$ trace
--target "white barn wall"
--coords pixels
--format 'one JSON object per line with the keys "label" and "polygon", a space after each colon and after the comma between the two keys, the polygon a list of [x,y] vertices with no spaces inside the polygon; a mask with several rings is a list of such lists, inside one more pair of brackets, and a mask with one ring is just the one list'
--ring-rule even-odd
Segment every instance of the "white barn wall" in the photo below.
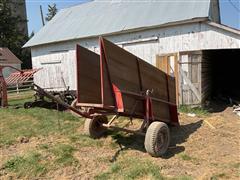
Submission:
{"label": "white barn wall", "polygon": [[[143,59],[152,64],[155,65],[156,61],[155,60],[157,54],[165,54],[186,51],[214,49],[240,48],[240,38],[238,34],[216,27],[210,25],[206,23],[192,23],[190,24],[180,25],[168,27],[157,28],[150,30],[107,36],[106,38],[124,48]],[[77,43],[95,52],[99,53],[98,38],[89,38],[85,39],[69,41],[32,47],[32,60],[33,68],[42,68],[44,69],[36,73],[34,79],[35,83],[45,88],[53,88],[50,90],[63,90],[64,86],[61,78],[62,76],[67,86],[70,86],[70,89],[76,90],[75,47]],[[53,64],[57,62],[61,62],[61,65]]]}

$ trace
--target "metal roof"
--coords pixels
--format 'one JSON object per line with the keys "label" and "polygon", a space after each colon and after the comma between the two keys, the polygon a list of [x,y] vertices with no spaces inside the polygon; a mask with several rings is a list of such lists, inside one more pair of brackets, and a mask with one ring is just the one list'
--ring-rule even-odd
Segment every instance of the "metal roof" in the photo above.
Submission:
{"label": "metal roof", "polygon": [[209,18],[210,0],[158,0],[152,1],[146,0],[142,1],[138,0],[138,1],[131,0],[125,1],[124,0],[120,1],[94,1],[63,9],[57,13],[57,15],[49,22],[31,39],[23,47],[28,47],[56,42],[97,36],[138,29],[143,28],[149,28],[173,22],[175,22],[197,18]]}
{"label": "metal roof", "polygon": [[11,52],[8,48],[4,48],[0,47],[0,64],[5,64],[3,65],[10,64],[21,64],[22,62]]}

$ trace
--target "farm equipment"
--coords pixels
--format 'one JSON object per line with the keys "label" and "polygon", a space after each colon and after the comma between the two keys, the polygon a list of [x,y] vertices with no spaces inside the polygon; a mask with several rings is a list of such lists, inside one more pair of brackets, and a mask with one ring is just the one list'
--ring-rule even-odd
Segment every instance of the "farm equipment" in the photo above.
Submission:
{"label": "farm equipment", "polygon": [[[40,69],[31,70],[33,69],[27,70],[20,70],[12,66],[0,66],[0,107],[7,107],[8,105],[7,91],[7,87],[10,87],[17,84],[23,84],[27,82],[31,78],[33,78],[33,75]],[[6,68],[10,68],[16,70],[16,72],[11,73],[10,76],[5,79],[3,76],[3,69]]]}
{"label": "farm equipment", "polygon": [[[41,87],[34,85],[33,83],[33,86],[38,87],[40,87],[38,88],[34,89],[36,92],[34,95],[35,100],[33,101],[25,102],[24,104],[24,108],[27,109],[37,107],[45,108],[50,109],[56,109],[60,111],[66,110],[66,107],[61,105],[62,103],[63,102],[69,104],[71,104],[74,100],[76,98],[76,94],[75,91],[71,91],[68,89],[67,89],[64,91],[59,92],[51,91],[47,91],[46,93],[46,90],[41,88],[41,90],[38,89]],[[61,103],[56,103],[55,100],[52,99],[52,97],[54,97],[61,100]],[[50,101],[45,98],[51,99],[54,101]],[[72,113],[75,115],[76,115],[76,113]],[[48,96],[51,95],[51,97]],[[47,96],[46,94],[47,92]]]}
{"label": "farm equipment", "polygon": [[[100,56],[78,45],[76,46],[77,66],[77,98],[72,106],[51,95],[36,85],[36,90],[46,94],[46,96],[69,109],[75,113],[86,118],[85,123],[85,132],[93,138],[99,138],[108,128],[119,131],[124,131],[129,133],[133,133],[145,136],[145,150],[151,155],[156,157],[161,156],[167,151],[170,140],[170,134],[168,126],[175,126],[179,125],[176,101],[175,79],[139,58],[114,44],[103,38],[100,38]],[[141,126],[138,130],[132,130],[118,127],[113,125],[113,121],[120,116],[128,117],[131,119],[136,118],[143,119]],[[109,121],[106,116],[113,116]]]}

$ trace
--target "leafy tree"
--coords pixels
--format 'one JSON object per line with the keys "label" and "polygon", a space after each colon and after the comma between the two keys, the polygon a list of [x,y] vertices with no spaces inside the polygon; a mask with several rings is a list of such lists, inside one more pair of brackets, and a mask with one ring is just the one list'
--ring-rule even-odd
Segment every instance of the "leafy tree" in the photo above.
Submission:
{"label": "leafy tree", "polygon": [[0,0],[0,47],[8,47],[19,59],[23,61],[22,67],[25,68],[31,68],[30,53],[28,50],[22,49],[22,47],[29,38],[20,30],[20,24],[27,21],[26,19],[21,19],[20,16],[15,16],[12,14],[11,3],[18,3],[20,2],[9,0]]}
{"label": "leafy tree", "polygon": [[47,21],[49,21],[57,14],[58,10],[55,3],[52,5],[48,5],[48,10],[47,17],[44,19]]}

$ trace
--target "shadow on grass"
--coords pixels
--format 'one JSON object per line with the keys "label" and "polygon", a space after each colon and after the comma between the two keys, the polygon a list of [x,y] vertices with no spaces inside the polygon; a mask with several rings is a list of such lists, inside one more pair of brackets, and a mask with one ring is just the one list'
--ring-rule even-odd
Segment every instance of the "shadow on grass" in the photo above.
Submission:
{"label": "shadow on grass", "polygon": [[[185,125],[182,125],[178,127],[171,127],[170,129],[171,139],[170,143],[169,148],[166,154],[160,158],[168,159],[172,157],[176,154],[183,152],[185,149],[185,147],[180,145],[185,142],[186,142],[190,135],[194,133],[197,129],[201,127],[203,120],[199,120],[199,121]],[[140,135],[132,134],[127,136],[120,132],[116,132],[113,131],[109,132],[109,133],[115,141],[119,146],[119,148],[115,153],[110,161],[111,162],[115,162],[122,151],[125,151],[131,149],[137,150],[142,152],[146,152],[144,145],[144,141],[145,137]]]}

